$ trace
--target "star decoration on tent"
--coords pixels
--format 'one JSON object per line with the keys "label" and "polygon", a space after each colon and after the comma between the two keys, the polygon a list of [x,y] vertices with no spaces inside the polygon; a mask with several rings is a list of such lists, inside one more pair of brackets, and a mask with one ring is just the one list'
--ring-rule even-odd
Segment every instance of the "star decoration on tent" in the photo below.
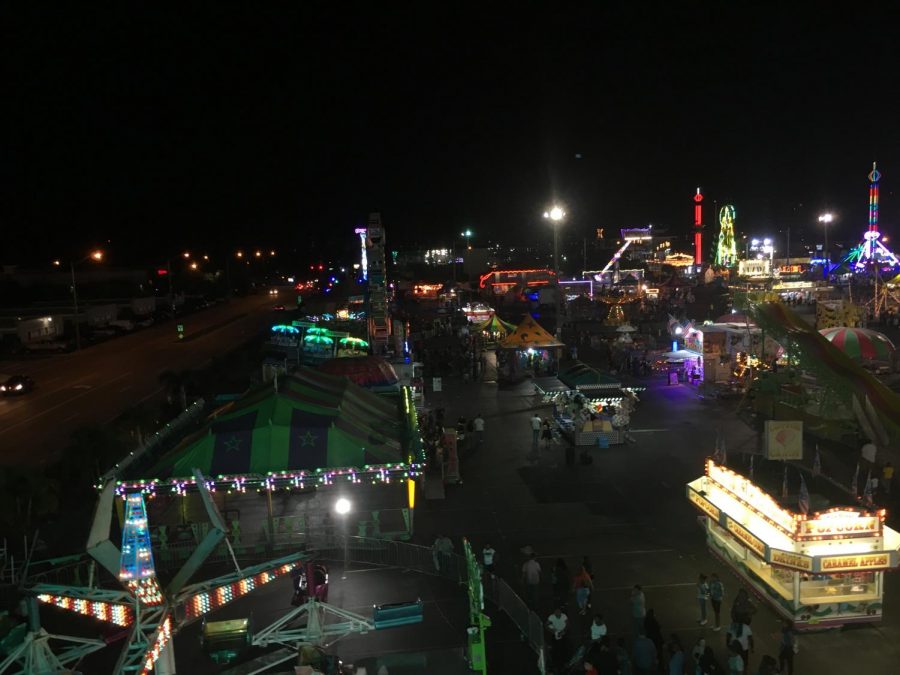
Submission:
{"label": "star decoration on tent", "polygon": [[314,447],[319,438],[317,434],[313,434],[311,431],[307,431],[306,433],[299,436],[301,447]]}
{"label": "star decoration on tent", "polygon": [[239,451],[242,440],[234,434],[232,437],[225,441],[225,450],[229,452]]}

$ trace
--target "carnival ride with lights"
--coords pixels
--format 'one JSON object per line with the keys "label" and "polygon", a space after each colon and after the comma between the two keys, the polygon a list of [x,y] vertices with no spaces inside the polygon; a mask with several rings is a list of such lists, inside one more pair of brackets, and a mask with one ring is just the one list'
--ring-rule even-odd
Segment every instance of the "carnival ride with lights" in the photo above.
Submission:
{"label": "carnival ride with lights", "polygon": [[[602,284],[607,283],[614,283],[619,281],[619,262],[625,252],[634,244],[644,243],[652,241],[652,224],[646,228],[624,228],[620,230],[622,239],[622,243],[604,267],[598,271],[587,271],[582,274],[592,276],[595,281]],[[607,277],[611,269],[614,270],[611,278]]]}
{"label": "carnival ride with lights", "polygon": [[732,268],[737,262],[737,253],[734,226],[736,216],[736,212],[733,205],[727,204],[722,207],[719,212],[719,223],[720,227],[716,247],[715,260],[715,264],[721,267]]}
{"label": "carnival ride with lights", "polygon": [[845,267],[854,274],[868,276],[873,285],[873,297],[869,302],[865,303],[876,318],[887,308],[891,301],[900,307],[900,299],[882,279],[882,274],[888,272],[892,278],[900,266],[900,259],[884,244],[879,227],[879,207],[881,174],[877,169],[877,164],[873,161],[872,170],[868,175],[869,185],[868,210],[868,227],[860,244],[852,248],[844,258],[830,265],[825,263],[825,277]]}
{"label": "carnival ride with lights", "polygon": [[[313,579],[317,568],[311,561],[311,553],[298,552],[242,569],[225,534],[226,525],[210,494],[210,482],[197,470],[194,481],[211,525],[204,539],[166,585],[161,584],[155,568],[143,491],[125,494],[125,516],[120,549],[108,538],[118,489],[112,480],[102,490],[86,548],[93,561],[118,578],[122,590],[111,590],[92,585],[84,587],[35,584],[27,592],[42,603],[127,628],[128,635],[112,674],[131,673],[169,675],[175,672],[174,651],[171,644],[175,634],[189,624],[280,577],[302,571],[298,578]],[[245,636],[249,645],[261,647],[281,647],[239,667],[244,675],[254,674],[295,659],[301,645],[325,646],[349,634],[422,622],[422,601],[377,607],[371,619],[324,602],[320,588],[304,594],[304,601],[266,627]],[[47,646],[49,636],[37,630],[32,630],[0,665],[0,673],[36,674],[63,672],[65,665],[105,646],[103,641],[63,637],[78,644],[56,655]],[[224,545],[229,551],[236,571],[194,584],[187,583],[216,549]]]}
{"label": "carnival ride with lights", "polygon": [[[218,416],[200,436],[193,436],[156,464],[167,472],[164,479],[118,480],[121,471],[141,471],[133,457],[105,477],[85,552],[73,564],[88,582],[86,586],[23,582],[23,588],[31,600],[28,626],[3,640],[6,657],[0,664],[0,673],[39,675],[59,672],[106,645],[105,641],[49,634],[40,627],[36,604],[40,602],[128,629],[128,636],[112,673],[174,673],[171,639],[181,628],[265,584],[308,565],[314,554],[295,552],[243,568],[237,558],[257,560],[276,551],[297,551],[302,544],[290,534],[285,541],[276,540],[271,523],[266,546],[244,547],[233,519],[228,529],[210,493],[218,488],[243,494],[248,486],[267,492],[345,483],[405,482],[409,507],[408,524],[411,530],[415,483],[424,459],[410,389],[401,390],[402,408],[341,378],[302,369],[295,378],[286,378],[279,390],[267,395],[262,389]],[[312,596],[268,627],[247,635],[248,644],[264,647],[279,645],[283,647],[243,674],[257,673],[296,657],[299,643],[321,645],[347,634],[421,621],[421,603],[404,603],[383,608],[368,619],[322,602],[319,595]],[[209,521],[198,526],[190,549],[176,551],[165,544],[162,529],[150,530],[145,500],[164,491],[182,499],[196,490]],[[217,564],[234,564],[234,572],[193,584],[187,583],[214,554]],[[159,536],[159,554],[166,564],[185,561],[169,579],[159,580],[150,535]],[[120,549],[109,538],[116,498],[124,499],[124,519]],[[308,534],[301,543],[311,550],[335,545]],[[268,422],[253,426],[262,406],[269,414]],[[121,588],[109,588],[103,571],[110,573]],[[284,466],[272,464],[274,456],[283,454]],[[50,643],[64,642],[55,654]],[[371,448],[360,448],[360,434]],[[383,463],[365,464],[378,457]]]}
{"label": "carnival ride with lights", "polygon": [[760,327],[785,349],[789,362],[815,376],[817,392],[793,397],[785,403],[795,408],[795,413],[815,425],[840,424],[842,419],[856,422],[865,436],[884,445],[900,437],[900,397],[867,370],[854,361],[786,306],[778,302],[750,303],[746,310]]}

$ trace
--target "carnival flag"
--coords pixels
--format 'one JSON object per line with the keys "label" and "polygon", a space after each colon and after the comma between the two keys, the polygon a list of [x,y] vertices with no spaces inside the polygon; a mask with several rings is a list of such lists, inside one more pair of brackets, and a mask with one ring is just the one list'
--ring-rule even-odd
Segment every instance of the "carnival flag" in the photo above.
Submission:
{"label": "carnival flag", "polygon": [[727,453],[726,444],[723,438],[721,445],[721,455],[720,460],[721,458],[720,464],[723,466],[727,466]]}
{"label": "carnival flag", "polygon": [[804,479],[802,473],[800,475],[800,488],[798,502],[798,507],[802,514],[806,515],[809,511],[809,493]]}
{"label": "carnival flag", "polygon": [[816,476],[820,475],[821,471],[821,463],[819,449],[817,444],[815,454],[812,470],[812,475]]}
{"label": "carnival flag", "polygon": [[872,487],[871,470],[869,470],[866,481],[863,498],[865,505],[869,507],[873,506],[873,498]]}
{"label": "carnival flag", "polygon": [[784,466],[782,489],[782,499],[787,499],[788,495],[788,482],[787,465]]}
{"label": "carnival flag", "polygon": [[851,482],[850,486],[850,490],[854,497],[854,500],[858,495],[858,485],[859,467],[859,463],[857,463],[854,475]]}

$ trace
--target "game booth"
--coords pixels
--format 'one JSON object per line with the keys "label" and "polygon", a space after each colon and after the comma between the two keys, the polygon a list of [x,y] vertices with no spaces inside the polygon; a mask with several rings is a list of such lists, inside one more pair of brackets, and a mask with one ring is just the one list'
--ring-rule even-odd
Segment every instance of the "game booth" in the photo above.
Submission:
{"label": "game booth", "polygon": [[565,345],[537,323],[533,317],[527,314],[517,327],[498,343],[498,373],[504,380],[515,380],[527,374],[538,376],[554,372],[558,366],[562,350]]}
{"label": "game booth", "polygon": [[705,475],[687,484],[687,499],[701,511],[709,549],[738,575],[740,579],[782,616],[793,621],[799,630],[881,621],[884,590],[884,572],[897,567],[900,533],[884,525],[885,510],[867,510],[856,507],[839,507],[806,515],[785,509],[771,496],[747,478],[708,458]]}

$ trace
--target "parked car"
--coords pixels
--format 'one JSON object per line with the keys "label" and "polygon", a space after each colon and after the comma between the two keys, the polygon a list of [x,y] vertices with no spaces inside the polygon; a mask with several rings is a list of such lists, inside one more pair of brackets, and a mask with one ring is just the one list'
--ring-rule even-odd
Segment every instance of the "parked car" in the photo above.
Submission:
{"label": "parked car", "polygon": [[0,381],[0,393],[6,396],[21,395],[28,393],[34,388],[34,382],[30,377],[23,375],[14,375]]}

